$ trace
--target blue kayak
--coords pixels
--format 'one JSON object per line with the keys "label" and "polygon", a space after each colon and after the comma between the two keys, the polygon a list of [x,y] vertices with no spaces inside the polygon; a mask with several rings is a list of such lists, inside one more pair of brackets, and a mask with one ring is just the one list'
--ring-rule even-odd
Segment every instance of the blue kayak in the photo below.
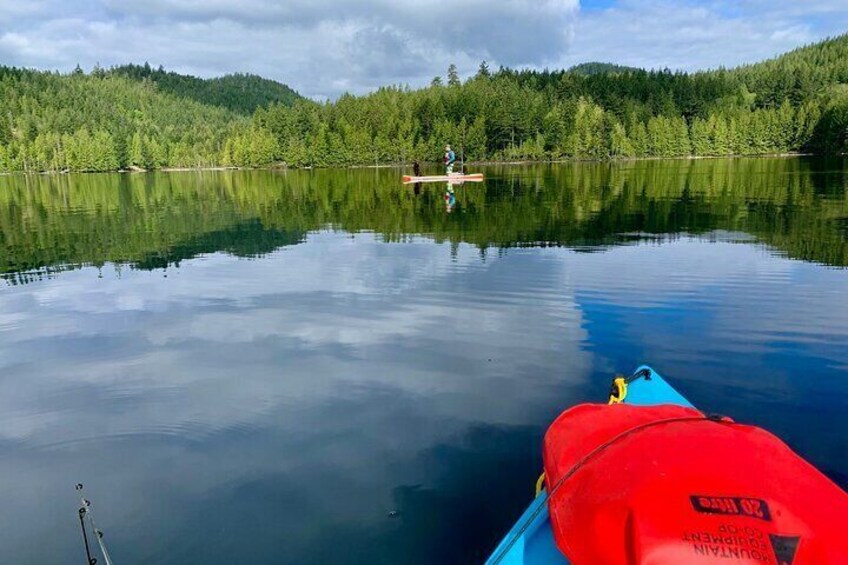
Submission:
{"label": "blue kayak", "polygon": [[[537,488],[537,495],[513,527],[486,561],[487,565],[517,565],[534,564],[569,565],[567,561],[556,545],[549,516],[547,503],[548,499],[547,492],[541,488]],[[625,404],[647,406],[670,404],[692,407],[691,403],[664,380],[661,376],[648,366],[641,366],[628,378],[618,378],[614,381],[611,402],[621,402]]]}

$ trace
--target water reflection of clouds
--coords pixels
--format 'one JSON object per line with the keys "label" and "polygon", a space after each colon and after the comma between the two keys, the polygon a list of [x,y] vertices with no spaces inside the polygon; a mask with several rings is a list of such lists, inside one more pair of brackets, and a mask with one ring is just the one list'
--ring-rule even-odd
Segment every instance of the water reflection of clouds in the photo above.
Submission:
{"label": "water reflection of clouds", "polygon": [[564,268],[574,280],[577,302],[590,335],[587,346],[596,353],[596,363],[617,371],[639,360],[647,361],[668,375],[701,408],[765,427],[782,438],[843,486],[848,484],[845,438],[842,423],[848,398],[844,377],[848,368],[848,287],[845,283],[846,271],[784,258],[759,245],[716,243],[685,239],[661,245],[645,245],[614,249],[615,259],[599,255],[565,256]]}
{"label": "water reflection of clouds", "polygon": [[[356,243],[336,234],[313,236],[310,245],[287,249],[261,261],[237,261],[225,256],[209,256],[172,271],[168,284],[161,284],[158,273],[124,271],[120,280],[108,277],[93,283],[90,270],[68,273],[54,281],[21,287],[2,297],[4,337],[1,358],[10,385],[16,375],[38,373],[72,398],[75,384],[102,385],[112,392],[111,403],[124,402],[128,409],[110,424],[130,431],[139,427],[132,419],[135,414],[153,426],[162,419],[180,422],[178,406],[165,407],[213,382],[228,393],[223,407],[200,399],[190,419],[195,425],[224,426],[227,412],[236,420],[257,412],[250,400],[260,395],[272,399],[280,384],[263,373],[271,366],[286,383],[287,397],[303,400],[320,393],[318,373],[337,376],[322,385],[327,395],[355,362],[357,383],[427,390],[453,385],[452,375],[442,374],[438,386],[433,381],[444,362],[417,361],[427,372],[407,378],[416,366],[391,369],[396,375],[387,377],[385,365],[412,359],[425,343],[433,347],[436,355],[461,365],[468,357],[455,346],[473,344],[488,358],[497,357],[500,376],[506,377],[528,359],[548,353],[552,342],[571,345],[563,357],[580,358],[581,343],[585,340],[578,301],[616,304],[662,322],[649,327],[633,319],[626,322],[648,349],[669,357],[693,355],[691,337],[663,317],[662,308],[688,303],[690,308],[708,311],[708,319],[688,320],[701,335],[700,352],[707,355],[740,348],[746,353],[767,352],[769,342],[782,337],[820,348],[838,366],[846,361],[832,346],[848,333],[848,300],[840,300],[839,284],[814,292],[809,282],[796,282],[798,271],[819,270],[817,277],[839,277],[841,273],[777,258],[757,246],[684,242],[614,248],[615,262],[602,254],[576,254],[559,250],[511,251],[509,260],[526,263],[528,271],[519,275],[509,266],[499,289],[497,256],[482,264],[475,249],[462,245],[452,261],[443,247],[425,243],[384,245],[360,234]],[[49,408],[28,405],[26,389],[18,384],[3,397],[8,403],[2,436],[20,438],[43,432],[56,442]],[[231,383],[233,366],[247,379]],[[296,394],[300,374],[309,374],[302,391]],[[528,291],[524,298],[514,291],[517,282]],[[389,347],[404,352],[402,359],[394,359]],[[732,337],[741,332],[747,337],[744,346]],[[59,436],[73,435],[73,425],[60,431]],[[537,290],[542,298],[527,312]],[[153,418],[144,407],[161,412]],[[558,289],[548,297],[541,289]]]}
{"label": "water reflection of clouds", "polygon": [[[842,273],[772,256],[758,246],[688,241],[615,248],[603,254],[581,254],[562,249],[515,249],[481,262],[477,249],[461,244],[452,258],[450,247],[419,239],[410,244],[384,244],[375,235],[313,234],[306,243],[251,262],[215,254],[163,272],[122,271],[120,279],[106,268],[101,280],[93,268],[67,273],[56,279],[7,289],[0,297],[0,481],[19,486],[6,502],[36,506],[27,518],[0,512],[0,530],[7,546],[32,546],[39,535],[68,526],[66,516],[56,512],[68,484],[79,478],[91,480],[114,506],[107,514],[119,541],[144,560],[169,560],[158,552],[164,544],[187,557],[232,551],[239,539],[209,541],[206,547],[190,531],[196,522],[219,524],[209,515],[235,508],[251,528],[263,521],[291,533],[287,540],[305,551],[316,539],[315,525],[353,537],[364,529],[385,542],[385,517],[402,485],[431,485],[462,457],[470,457],[469,433],[494,433],[525,442],[560,408],[583,395],[587,377],[608,359],[628,365],[641,361],[595,347],[617,331],[658,361],[683,370],[677,358],[696,344],[717,356],[738,345],[740,331],[761,347],[774,334],[773,319],[782,317],[808,348],[818,348],[824,333],[845,336],[846,301],[834,301]],[[43,549],[60,563],[77,540],[62,534]],[[615,311],[617,327],[593,325],[592,313],[599,303]],[[679,322],[676,311],[700,310],[708,315]],[[845,363],[845,355],[826,350],[832,361]],[[303,493],[303,484],[323,485]],[[442,453],[441,462],[423,454]],[[824,300],[821,287],[835,294]],[[826,331],[812,319],[825,320]]]}
{"label": "water reflection of clouds", "polygon": [[[162,279],[162,272],[123,271],[119,278],[106,269],[101,280],[93,268],[67,273],[56,279],[13,288],[0,297],[4,328],[0,351],[0,450],[15,457],[0,465],[0,476],[23,487],[12,499],[24,505],[30,496],[62,498],[64,481],[41,466],[49,460],[63,476],[83,475],[108,484],[107,493],[144,516],[164,509],[139,498],[138,490],[155,478],[178,499],[200,501],[254,477],[274,476],[293,484],[311,479],[344,480],[350,487],[346,493],[319,490],[308,497],[310,506],[344,522],[339,504],[346,506],[351,518],[384,492],[373,519],[382,519],[397,480],[424,481],[412,463],[419,451],[459,440],[472,421],[504,426],[537,421],[535,406],[560,404],[549,392],[561,381],[575,383],[585,376],[589,360],[579,352],[584,335],[578,324],[563,324],[563,316],[574,321],[573,301],[558,293],[554,300],[523,304],[510,294],[515,284],[533,288],[533,278],[554,266],[530,261],[533,270],[486,275],[498,265],[494,258],[481,264],[477,250],[463,245],[456,251],[424,241],[409,245],[384,244],[365,234],[349,247],[341,234],[326,234],[313,237],[311,245],[289,249],[255,262],[214,255],[189,262]],[[42,513],[14,524],[0,518],[20,542],[61,524],[65,518]],[[156,499],[177,521],[193,511]],[[552,373],[551,364],[569,359],[571,371]],[[141,518],[126,516],[122,530]]]}
{"label": "water reflection of clouds", "polygon": [[[826,346],[843,343],[848,337],[848,289],[844,284],[845,272],[799,261],[786,260],[762,246],[722,242],[685,240],[657,245],[641,245],[616,248],[614,262],[599,254],[567,256],[562,265],[573,281],[579,301],[601,302],[627,309],[656,310],[661,313],[663,308],[676,309],[679,313],[699,311],[705,315],[692,330],[702,332],[699,347],[743,349],[750,354],[755,347],[767,347],[771,341],[789,340],[811,346]],[[692,334],[667,332],[654,346],[657,351],[676,349],[693,353]],[[668,324],[643,325],[644,337],[673,328]],[[845,362],[845,353],[840,347],[836,361]]]}

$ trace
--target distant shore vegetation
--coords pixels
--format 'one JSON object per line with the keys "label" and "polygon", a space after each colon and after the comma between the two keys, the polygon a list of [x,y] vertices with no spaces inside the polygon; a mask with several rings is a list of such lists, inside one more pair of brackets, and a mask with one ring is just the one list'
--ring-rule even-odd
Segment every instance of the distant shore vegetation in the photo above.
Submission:
{"label": "distant shore vegetation", "polygon": [[454,67],[422,90],[390,85],[365,96],[344,95],[331,104],[306,100],[285,85],[248,74],[205,80],[134,65],[66,74],[0,67],[0,172],[149,170],[170,167],[263,167],[278,164],[293,167],[337,167],[435,161],[445,143],[451,143],[466,161],[593,159],[780,154],[793,152],[840,153],[848,151],[848,35],[842,35],[754,65],[694,73],[634,69],[595,62],[563,71],[490,70],[484,62],[474,76],[462,81]]}

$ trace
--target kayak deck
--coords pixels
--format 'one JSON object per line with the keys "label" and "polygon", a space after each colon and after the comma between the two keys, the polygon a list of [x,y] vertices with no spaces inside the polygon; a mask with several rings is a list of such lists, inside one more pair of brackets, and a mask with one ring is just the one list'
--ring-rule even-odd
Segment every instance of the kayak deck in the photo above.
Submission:
{"label": "kayak deck", "polygon": [[402,178],[404,184],[434,182],[448,182],[452,183],[473,182],[481,182],[485,179],[483,174],[471,174],[453,173],[448,175],[416,176],[404,175]]}
{"label": "kayak deck", "polygon": [[[568,565],[568,562],[556,546],[551,526],[547,502],[549,497],[543,488],[538,494],[513,527],[486,561],[487,565],[509,565],[542,564]],[[622,399],[622,403],[643,406],[650,406],[664,404],[674,404],[689,407],[694,406],[649,366],[642,365],[627,380],[626,393]]]}
{"label": "kayak deck", "polygon": [[627,393],[622,403],[641,406],[650,406],[664,404],[674,404],[689,407],[694,407],[691,403],[664,380],[661,376],[648,366],[642,365],[633,374],[632,380],[627,384]]}
{"label": "kayak deck", "polygon": [[533,563],[557,565],[569,565],[567,561],[556,545],[549,517],[547,492],[543,490],[535,498],[516,523],[487,560],[486,564],[513,565],[521,565],[527,563]]}

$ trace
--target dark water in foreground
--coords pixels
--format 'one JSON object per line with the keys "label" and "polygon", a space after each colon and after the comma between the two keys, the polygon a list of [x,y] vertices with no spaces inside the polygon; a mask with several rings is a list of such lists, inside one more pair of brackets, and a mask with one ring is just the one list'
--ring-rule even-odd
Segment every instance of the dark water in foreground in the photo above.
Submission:
{"label": "dark water in foreground", "polygon": [[464,563],[482,560],[529,501],[540,466],[540,437],[557,412],[579,401],[603,401],[612,373],[650,362],[699,407],[770,428],[845,488],[848,482],[848,215],[848,172],[844,161],[752,160],[491,168],[486,184],[457,187],[455,209],[446,214],[442,186],[402,187],[396,171],[241,172],[0,178],[0,547],[13,563],[84,563],[73,483],[84,481],[116,563]]}

